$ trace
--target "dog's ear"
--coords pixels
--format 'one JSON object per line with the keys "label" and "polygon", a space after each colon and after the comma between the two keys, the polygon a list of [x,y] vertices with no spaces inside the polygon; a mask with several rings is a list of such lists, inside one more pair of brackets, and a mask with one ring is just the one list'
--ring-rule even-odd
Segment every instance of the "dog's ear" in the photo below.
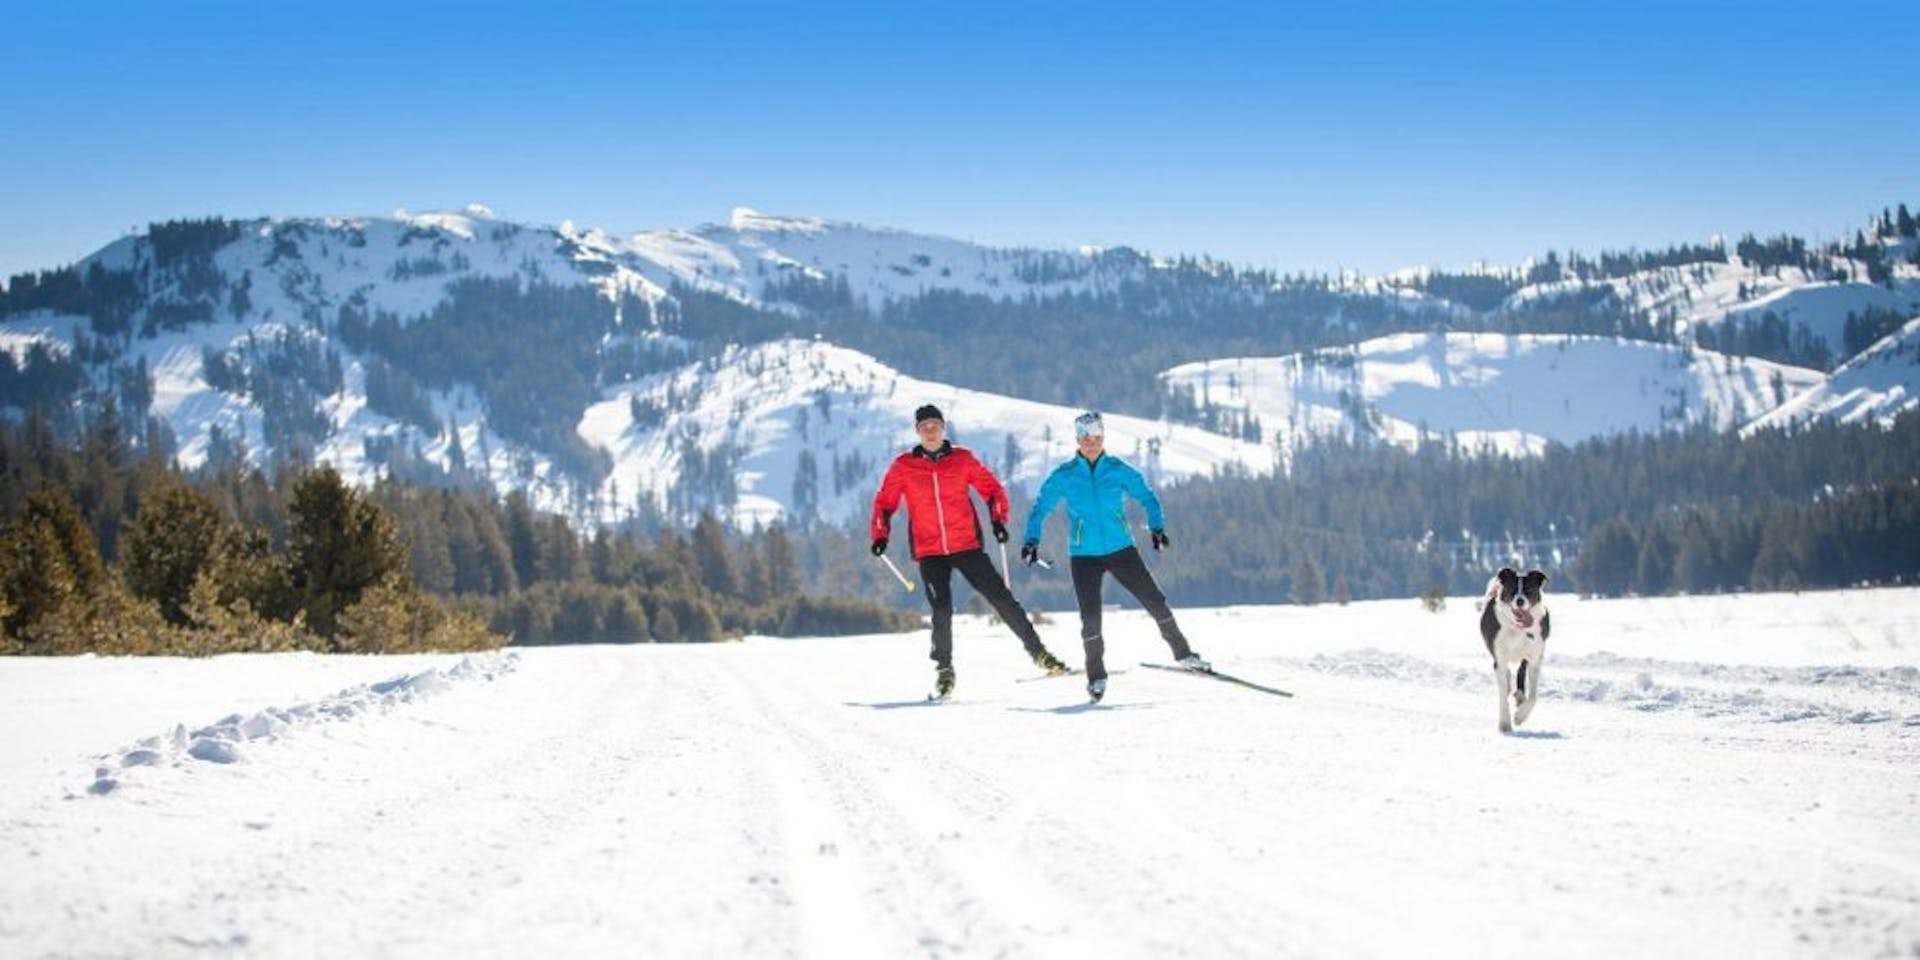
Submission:
{"label": "dog's ear", "polygon": [[1536,590],[1547,582],[1549,578],[1545,573],[1537,569],[1533,569],[1528,571],[1524,578],[1527,584],[1532,588]]}
{"label": "dog's ear", "polygon": [[1502,567],[1497,574],[1497,579],[1504,584],[1510,584],[1517,583],[1518,579],[1518,575],[1514,569],[1510,567]]}

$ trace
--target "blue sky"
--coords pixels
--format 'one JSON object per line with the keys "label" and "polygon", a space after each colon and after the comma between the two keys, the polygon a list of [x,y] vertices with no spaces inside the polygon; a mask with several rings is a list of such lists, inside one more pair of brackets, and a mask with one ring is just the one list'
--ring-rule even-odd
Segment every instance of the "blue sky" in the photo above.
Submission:
{"label": "blue sky", "polygon": [[508,220],[599,226],[617,233],[725,220],[732,206],[874,224],[1004,245],[1130,245],[1160,254],[1194,253],[1291,272],[1515,261],[1546,250],[1647,248],[1751,231],[1832,238],[1893,203],[1920,201],[1920,110],[1909,67],[1920,4],[1890,2],[1315,4],[1016,3],[801,4],[53,2],[10,4],[0,36],[0,276],[70,263],[140,225],[169,218],[381,214],[486,204]]}

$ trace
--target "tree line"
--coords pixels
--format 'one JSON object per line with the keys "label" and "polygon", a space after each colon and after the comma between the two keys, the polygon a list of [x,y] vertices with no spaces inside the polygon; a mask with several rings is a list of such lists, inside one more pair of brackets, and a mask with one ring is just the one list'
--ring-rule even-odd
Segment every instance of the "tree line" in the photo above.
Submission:
{"label": "tree line", "polygon": [[429,488],[388,481],[364,491],[348,486],[332,467],[288,466],[269,474],[230,463],[195,472],[182,471],[153,443],[128,439],[111,407],[96,411],[77,436],[67,439],[35,407],[20,423],[0,419],[0,651],[11,653],[161,653],[201,655],[227,651],[305,649],[339,653],[474,649],[513,643],[718,641],[750,632],[789,635],[890,631],[913,626],[918,618],[878,603],[809,591],[800,550],[781,528],[732,537],[709,514],[688,533],[576,532],[562,518],[535,510],[523,494],[498,498],[478,489]]}
{"label": "tree line", "polygon": [[[1477,592],[1494,569],[1508,563],[1546,567],[1565,588],[1604,596],[1920,583],[1920,413],[1908,413],[1890,426],[1813,424],[1791,432],[1630,434],[1553,447],[1538,458],[1473,455],[1436,444],[1415,453],[1385,445],[1324,444],[1298,453],[1289,470],[1275,476],[1226,475],[1161,490],[1174,548],[1154,560],[1156,575],[1175,602],[1190,604],[1316,602],[1341,594],[1357,599]],[[1017,572],[1022,599],[1049,608],[1069,608],[1073,601],[1066,577],[1038,571]],[[1055,516],[1042,550],[1063,560],[1064,522]],[[1024,522],[1029,491],[1015,490],[1016,520]]]}
{"label": "tree line", "polygon": [[[561,517],[536,510],[525,496],[387,481],[357,492],[326,466],[264,473],[231,465],[189,474],[123,436],[109,408],[68,444],[43,416],[0,425],[0,647],[15,653],[189,653],[282,649],[365,651],[478,648],[503,643],[714,641],[748,632],[789,635],[908,630],[919,622],[919,597],[900,590],[866,552],[860,525],[731,534],[709,513],[687,530],[578,532]],[[1601,595],[1789,589],[1916,582],[1920,560],[1920,414],[1907,414],[1890,426],[1816,425],[1743,437],[1705,432],[1609,437],[1527,458],[1473,456],[1436,444],[1415,453],[1388,446],[1330,444],[1300,452],[1286,472],[1270,478],[1227,474],[1162,490],[1174,548],[1154,560],[1159,579],[1178,604],[1297,602],[1471,593],[1502,563],[1544,566],[1567,589]],[[1026,567],[1012,572],[1019,595],[1037,609],[1070,609],[1071,587],[1061,573]],[[1042,551],[1063,560],[1063,519],[1054,516]],[[1031,491],[1013,488],[1015,520],[1024,521]]]}

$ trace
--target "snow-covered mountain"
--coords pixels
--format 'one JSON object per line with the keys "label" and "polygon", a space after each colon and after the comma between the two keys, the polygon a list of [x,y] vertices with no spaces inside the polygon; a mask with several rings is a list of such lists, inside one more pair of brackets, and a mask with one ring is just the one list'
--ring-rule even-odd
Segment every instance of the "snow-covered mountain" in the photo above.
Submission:
{"label": "snow-covered mountain", "polygon": [[[723,489],[737,523],[766,522],[796,513],[835,520],[864,512],[886,464],[913,443],[912,412],[923,403],[936,404],[948,420],[951,439],[972,449],[1007,482],[1032,491],[1055,464],[1074,455],[1072,419],[1080,411],[907,377],[856,351],[818,342],[785,340],[730,350],[719,358],[608,390],[607,398],[584,411],[578,431],[582,438],[613,455],[614,465],[601,493],[616,518],[624,492],[647,494],[672,507],[672,491],[705,482]],[[1137,465],[1155,482],[1186,480],[1227,468],[1257,475],[1274,469],[1272,450],[1189,426],[1109,414],[1107,449]]]}
{"label": "snow-covered mountain", "polygon": [[1233,358],[1181,365],[1161,375],[1170,388],[1190,391],[1200,404],[1257,418],[1262,431],[1294,449],[1318,437],[1377,438],[1412,449],[1425,439],[1509,454],[1539,453],[1549,443],[1571,444],[1594,437],[1630,431],[1648,433],[1703,424],[1724,432],[1825,382],[1819,371],[1661,344],[1598,337],[1453,333],[1394,335],[1347,347],[1269,358]]}
{"label": "snow-covered mountain", "polygon": [[[0,409],[57,401],[78,407],[103,395],[170,428],[185,465],[237,455],[260,464],[296,445],[362,482],[407,465],[476,479],[588,520],[630,516],[643,501],[677,515],[717,505],[741,524],[800,514],[837,520],[854,511],[888,456],[909,442],[907,412],[928,400],[949,408],[959,438],[1023,484],[1065,449],[1073,399],[1043,405],[1017,396],[1019,376],[990,391],[962,377],[912,376],[885,349],[923,359],[878,318],[939,347],[999,303],[1074,343],[1089,316],[1122,315],[1132,326],[1126,348],[1151,359],[1171,328],[1193,361],[1161,374],[1173,425],[1113,415],[1116,450],[1171,481],[1228,468],[1264,472],[1300,445],[1331,434],[1413,443],[1422,431],[1470,450],[1530,451],[1612,432],[1707,424],[1719,430],[1815,417],[1890,417],[1920,390],[1915,367],[1880,357],[1911,355],[1884,344],[1833,375],[1735,355],[1740,324],[1767,322],[1843,360],[1849,343],[1920,312],[1920,241],[1892,236],[1783,263],[1749,262],[1715,247],[1687,262],[1536,263],[1448,275],[1421,269],[1378,278],[1284,278],[1205,260],[1162,261],[1131,250],[1002,249],[900,231],[736,210],[728,223],[615,236],[601,230],[516,224],[475,206],[459,212],[368,217],[175,222],[118,240],[73,267],[12,279],[0,301]],[[1049,380],[1089,364],[1013,341],[1025,379]],[[1638,336],[1434,333],[1452,327],[1525,330],[1631,327]],[[896,322],[903,306],[956,295],[959,306]],[[847,317],[867,317],[864,350],[836,340]],[[1314,343],[1318,349],[1258,355],[1247,344]],[[444,356],[481,342],[466,366],[450,370]],[[1714,334],[1723,354],[1688,346]],[[1803,393],[1797,412],[1763,416]]]}
{"label": "snow-covered mountain", "polygon": [[[1910,316],[1920,312],[1920,276],[1909,262],[1885,285],[1849,280],[1822,279],[1818,273],[1794,265],[1762,270],[1735,258],[1726,263],[1702,263],[1645,269],[1622,277],[1592,280],[1571,279],[1520,286],[1501,306],[1511,311],[1574,297],[1608,296],[1623,304],[1635,315],[1663,320],[1685,336],[1720,331],[1731,325],[1758,323],[1771,315],[1789,328],[1802,328],[1838,359],[1848,356],[1844,329],[1849,315],[1858,317],[1874,311]],[[1911,257],[1910,244],[1890,245],[1889,257]]]}
{"label": "snow-covered mountain", "polygon": [[1886,421],[1920,406],[1920,323],[1918,317],[1868,348],[1811,388],[1753,420],[1742,432],[1788,426],[1821,419],[1841,422]]}
{"label": "snow-covered mountain", "polygon": [[1091,248],[1075,252],[996,249],[961,240],[817,219],[773,216],[747,208],[736,208],[726,225],[708,224],[689,230],[648,231],[620,240],[595,236],[596,247],[629,258],[643,272],[664,282],[675,281],[753,304],[792,307],[780,295],[792,282],[844,282],[851,300],[871,307],[937,290],[996,296],[1048,295],[1110,288],[1143,260],[1127,251],[1112,253]]}

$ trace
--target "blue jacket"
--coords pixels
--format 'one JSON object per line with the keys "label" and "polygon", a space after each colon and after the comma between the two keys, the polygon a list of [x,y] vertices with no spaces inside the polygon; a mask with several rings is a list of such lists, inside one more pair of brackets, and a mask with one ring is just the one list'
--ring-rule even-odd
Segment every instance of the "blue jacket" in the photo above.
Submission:
{"label": "blue jacket", "polygon": [[1024,531],[1025,542],[1038,544],[1046,518],[1062,499],[1067,506],[1070,556],[1104,556],[1135,545],[1124,514],[1123,494],[1132,496],[1146,511],[1150,530],[1164,530],[1164,514],[1158,498],[1135,468],[1111,454],[1103,454],[1096,462],[1090,462],[1077,452],[1073,458],[1056,467],[1042,484]]}

